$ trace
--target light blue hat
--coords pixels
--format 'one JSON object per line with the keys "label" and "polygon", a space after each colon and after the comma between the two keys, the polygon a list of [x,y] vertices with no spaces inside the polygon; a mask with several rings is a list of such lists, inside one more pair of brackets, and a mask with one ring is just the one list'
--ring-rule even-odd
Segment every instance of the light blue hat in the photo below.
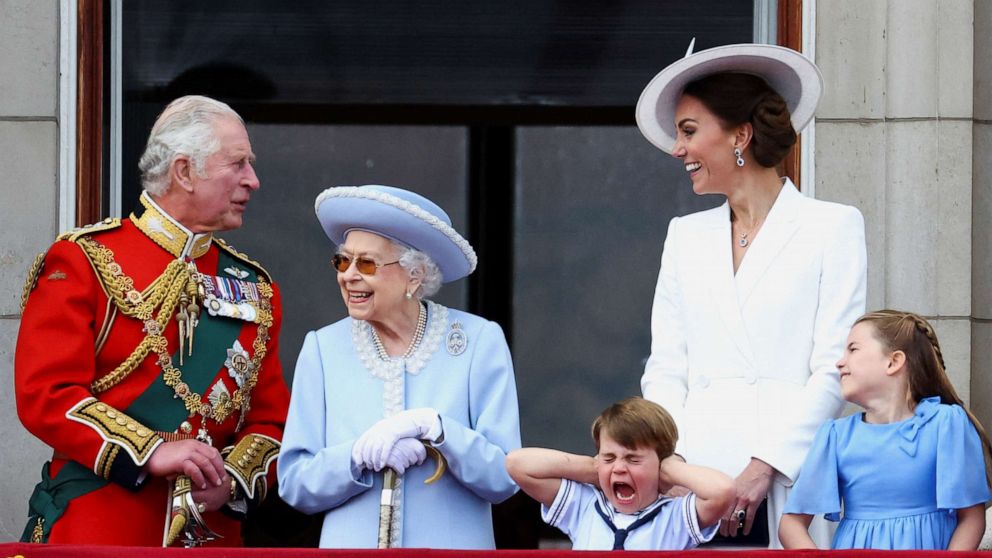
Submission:
{"label": "light blue hat", "polygon": [[426,198],[414,192],[394,187],[378,185],[331,187],[318,195],[315,201],[316,215],[329,239],[337,245],[343,244],[347,233],[353,230],[362,230],[383,236],[425,253],[436,263],[442,275],[442,282],[447,283],[464,277],[476,270],[477,258],[474,248],[451,225],[451,220],[441,208]]}

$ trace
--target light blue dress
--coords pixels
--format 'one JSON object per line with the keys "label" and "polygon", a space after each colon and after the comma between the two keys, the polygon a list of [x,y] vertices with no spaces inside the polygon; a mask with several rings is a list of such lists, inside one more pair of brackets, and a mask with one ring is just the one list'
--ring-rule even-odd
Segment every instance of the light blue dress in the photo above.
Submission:
{"label": "light blue dress", "polygon": [[840,522],[832,544],[834,549],[946,550],[957,524],[956,510],[986,502],[989,498],[982,446],[979,437],[962,406],[940,404],[939,396],[919,401],[912,418],[889,424],[871,424],[864,422],[862,413],[826,422],[819,430],[788,500],[784,513],[825,515],[827,519]]}
{"label": "light blue dress", "polygon": [[518,489],[505,470],[505,454],[520,447],[518,404],[510,354],[500,326],[479,317],[428,302],[428,324],[421,346],[408,358],[381,359],[375,350],[368,323],[347,318],[307,335],[297,363],[290,407],[278,465],[279,494],[286,502],[304,513],[325,513],[320,542],[322,548],[376,548],[383,474],[352,470],[351,449],[358,437],[377,421],[403,409],[433,407],[441,414],[444,440],[434,445],[446,457],[448,469],[442,478],[429,486],[422,482],[434,472],[433,459],[406,471],[399,494],[399,508],[394,515],[394,547],[485,549],[494,548],[490,503],[502,502]]}

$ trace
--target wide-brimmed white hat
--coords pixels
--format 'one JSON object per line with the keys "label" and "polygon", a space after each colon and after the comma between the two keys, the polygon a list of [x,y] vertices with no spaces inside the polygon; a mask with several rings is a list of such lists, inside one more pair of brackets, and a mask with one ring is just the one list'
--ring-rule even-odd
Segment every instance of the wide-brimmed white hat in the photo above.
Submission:
{"label": "wide-brimmed white hat", "polygon": [[390,239],[425,253],[436,263],[442,275],[442,282],[447,283],[469,275],[477,266],[477,256],[471,245],[452,227],[450,218],[441,208],[425,197],[410,191],[394,187],[377,185],[331,187],[319,194],[314,202],[317,217],[329,239],[337,245],[343,244],[348,233],[354,230],[367,231]]}
{"label": "wide-brimmed white hat", "polygon": [[784,99],[789,109],[793,126],[797,133],[807,125],[813,116],[823,88],[822,77],[814,63],[798,52],[784,47],[762,44],[734,44],[707,49],[694,54],[690,52],[683,58],[671,64],[655,76],[643,90],[636,107],[636,121],[643,135],[654,145],[667,153],[671,153],[676,139],[675,108],[686,86],[691,82],[712,74],[727,72],[752,74],[762,78]]}

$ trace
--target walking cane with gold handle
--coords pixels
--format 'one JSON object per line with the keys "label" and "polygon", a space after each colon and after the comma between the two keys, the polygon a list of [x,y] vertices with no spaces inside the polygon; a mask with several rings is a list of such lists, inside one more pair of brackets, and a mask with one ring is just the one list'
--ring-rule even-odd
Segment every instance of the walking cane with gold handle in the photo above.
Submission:
{"label": "walking cane with gold handle", "polygon": [[[386,467],[383,473],[383,487],[380,500],[380,512],[377,549],[391,548],[392,530],[392,524],[396,503],[394,499],[395,491],[398,485],[399,475],[391,468]],[[428,454],[435,460],[435,472],[423,482],[426,484],[432,484],[442,477],[447,467],[446,459],[437,449],[425,443]]]}

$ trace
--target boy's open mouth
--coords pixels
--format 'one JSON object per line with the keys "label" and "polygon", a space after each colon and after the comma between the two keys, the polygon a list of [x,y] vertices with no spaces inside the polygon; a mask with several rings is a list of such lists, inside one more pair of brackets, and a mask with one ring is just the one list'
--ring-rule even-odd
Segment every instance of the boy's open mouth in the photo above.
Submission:
{"label": "boy's open mouth", "polygon": [[628,484],[621,482],[613,483],[613,492],[619,503],[631,503],[634,501],[635,491],[633,487]]}

